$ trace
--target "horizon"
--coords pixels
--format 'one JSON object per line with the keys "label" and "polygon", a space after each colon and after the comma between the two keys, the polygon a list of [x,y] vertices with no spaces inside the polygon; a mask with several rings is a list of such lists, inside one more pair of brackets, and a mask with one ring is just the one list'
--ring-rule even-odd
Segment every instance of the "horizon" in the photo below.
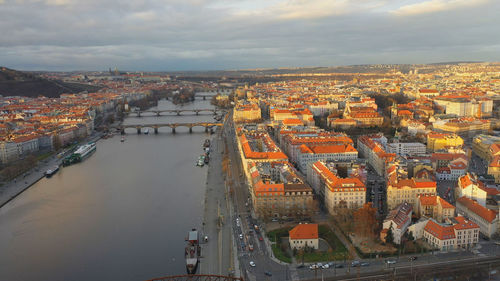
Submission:
{"label": "horizon", "polygon": [[[255,71],[283,70],[302,69],[325,68],[334,68],[363,66],[384,65],[404,66],[408,65],[415,66],[432,65],[455,64],[495,64],[500,63],[500,61],[477,61],[466,60],[462,61],[443,61],[423,63],[414,63],[410,64],[404,63],[396,63],[358,64],[350,64],[330,66],[305,66],[275,67],[263,68],[263,67],[236,69],[207,69],[193,70],[189,69],[185,70],[144,70],[118,69],[121,72],[145,72],[149,73],[154,72],[165,73],[188,72],[232,72]],[[26,69],[19,69],[3,65],[1,67],[17,71],[26,72],[108,72],[110,67],[100,70],[96,69],[92,70],[83,70],[79,69],[67,70],[57,70],[35,69],[28,70]],[[114,70],[113,66],[110,70]]]}

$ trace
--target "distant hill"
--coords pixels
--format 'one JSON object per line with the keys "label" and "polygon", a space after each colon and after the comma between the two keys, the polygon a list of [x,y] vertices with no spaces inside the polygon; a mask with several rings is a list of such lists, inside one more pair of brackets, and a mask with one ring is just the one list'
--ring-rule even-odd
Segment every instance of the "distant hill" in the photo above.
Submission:
{"label": "distant hill", "polygon": [[54,80],[48,80],[31,73],[27,73],[10,69],[1,66],[0,71],[0,95],[7,96],[19,96],[36,97],[41,95],[48,97],[58,97],[63,93],[76,93],[84,91],[95,91],[99,89],[99,87],[85,84],[70,83]]}

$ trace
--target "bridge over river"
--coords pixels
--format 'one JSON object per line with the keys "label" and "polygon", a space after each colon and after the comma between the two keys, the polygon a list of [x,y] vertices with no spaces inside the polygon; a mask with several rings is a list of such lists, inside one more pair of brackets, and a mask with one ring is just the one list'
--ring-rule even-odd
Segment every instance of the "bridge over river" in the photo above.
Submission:
{"label": "bridge over river", "polygon": [[158,132],[158,128],[163,127],[167,127],[171,128],[173,134],[175,133],[177,127],[185,127],[189,128],[189,132],[192,133],[193,127],[204,127],[206,132],[207,132],[214,127],[220,127],[224,124],[221,123],[209,122],[195,122],[191,123],[162,123],[142,124],[138,124],[120,125],[115,128],[120,131],[122,135],[125,134],[125,128],[136,128],[138,134],[141,134],[143,128],[152,128],[155,134],[159,133]]}
{"label": "bridge over river", "polygon": [[199,115],[201,113],[207,113],[215,115],[218,113],[222,113],[222,114],[226,113],[226,110],[214,108],[203,108],[201,109],[177,109],[155,110],[146,110],[142,111],[138,110],[138,111],[129,112],[128,114],[133,114],[135,113],[137,117],[141,117],[144,113],[153,113],[153,115],[146,115],[149,116],[162,116],[162,113],[174,113],[179,116],[183,113],[195,113],[195,115]]}

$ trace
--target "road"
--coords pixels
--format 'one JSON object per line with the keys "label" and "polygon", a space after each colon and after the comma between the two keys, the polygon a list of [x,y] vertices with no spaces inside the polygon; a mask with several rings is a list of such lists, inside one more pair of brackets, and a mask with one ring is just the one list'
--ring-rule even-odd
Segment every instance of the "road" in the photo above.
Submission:
{"label": "road", "polygon": [[227,192],[225,185],[222,168],[222,155],[224,147],[222,138],[219,129],[218,133],[214,134],[211,140],[210,162],[208,166],[204,216],[201,238],[208,237],[208,241],[206,243],[203,238],[201,243],[202,249],[202,257],[200,261],[199,272],[203,274],[232,275],[234,270],[233,251],[231,229],[230,210],[226,200]]}

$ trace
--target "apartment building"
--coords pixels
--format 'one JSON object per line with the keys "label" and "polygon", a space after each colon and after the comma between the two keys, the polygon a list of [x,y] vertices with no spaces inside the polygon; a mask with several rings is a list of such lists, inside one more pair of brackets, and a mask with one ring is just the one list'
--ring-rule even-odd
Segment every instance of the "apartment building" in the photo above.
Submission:
{"label": "apartment building", "polygon": [[439,196],[431,196],[420,195],[418,198],[418,202],[416,210],[416,214],[420,217],[424,216],[427,217],[432,218],[439,222],[443,222],[445,219],[454,217],[455,211],[455,207]]}
{"label": "apartment building", "polygon": [[459,216],[448,220],[448,223],[439,223],[431,219],[427,223],[424,229],[423,235],[424,239],[429,245],[442,251],[446,251],[461,248],[470,248],[477,244],[479,239],[479,226],[474,222]]}
{"label": "apartment building", "polygon": [[366,187],[359,177],[353,176],[346,178],[340,178],[334,171],[334,166],[323,161],[317,161],[311,165],[307,174],[307,178],[311,186],[323,201],[325,206],[329,213],[333,215],[339,207],[345,207],[355,209],[362,207],[366,200]]}
{"label": "apartment building", "polygon": [[499,217],[498,210],[492,210],[488,209],[477,202],[476,201],[466,197],[461,197],[456,200],[456,209],[457,213],[469,219],[477,224],[480,228],[480,232],[485,236],[490,237],[499,231]]}

